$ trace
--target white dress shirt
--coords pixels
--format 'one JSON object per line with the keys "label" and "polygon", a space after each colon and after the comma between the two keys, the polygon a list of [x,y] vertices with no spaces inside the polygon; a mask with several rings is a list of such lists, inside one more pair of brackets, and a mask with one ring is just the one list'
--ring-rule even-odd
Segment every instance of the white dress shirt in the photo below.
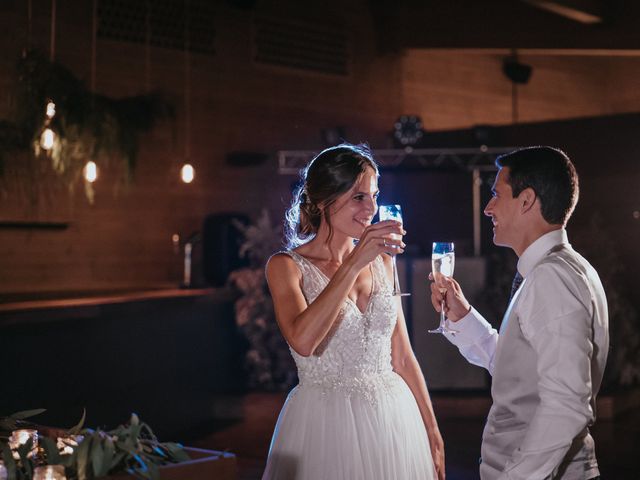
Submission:
{"label": "white dress shirt", "polygon": [[[588,479],[599,475],[592,438],[588,435],[588,427],[595,419],[595,398],[600,386],[608,352],[608,316],[606,300],[599,277],[593,267],[568,244],[566,230],[560,229],[543,235],[531,244],[520,257],[517,268],[524,280],[510,303],[498,333],[474,308],[458,322],[447,321],[448,326],[459,333],[445,335],[471,363],[487,368],[493,377],[492,395],[493,405],[483,439],[483,458],[492,456],[492,467],[485,465],[483,479],[535,479],[539,478]],[[496,448],[501,419],[510,416],[519,420],[521,433],[510,432],[508,444]],[[511,322],[518,322],[509,329],[510,335],[504,334]]]}

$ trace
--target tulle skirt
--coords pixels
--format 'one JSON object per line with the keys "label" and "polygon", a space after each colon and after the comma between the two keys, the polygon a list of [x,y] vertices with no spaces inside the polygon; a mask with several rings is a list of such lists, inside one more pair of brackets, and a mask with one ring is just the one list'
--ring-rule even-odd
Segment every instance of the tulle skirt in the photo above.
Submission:
{"label": "tulle skirt", "polygon": [[299,385],[291,391],[280,414],[273,437],[263,480],[429,480],[435,478],[435,474],[426,431],[414,397],[405,382],[396,373],[390,373],[385,386],[365,389],[330,388],[311,385]]}

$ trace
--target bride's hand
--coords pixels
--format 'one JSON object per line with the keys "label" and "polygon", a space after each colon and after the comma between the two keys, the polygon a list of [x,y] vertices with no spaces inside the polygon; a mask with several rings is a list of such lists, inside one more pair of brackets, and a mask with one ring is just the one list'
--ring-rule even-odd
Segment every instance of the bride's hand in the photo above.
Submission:
{"label": "bride's hand", "polygon": [[403,229],[402,224],[394,220],[387,220],[367,226],[360,238],[357,245],[351,253],[349,259],[357,269],[362,269],[382,253],[396,254],[403,253],[405,245],[400,238],[393,238],[394,234],[400,237],[406,233]]}
{"label": "bride's hand", "polygon": [[444,443],[440,432],[436,430],[429,435],[430,448],[436,474],[438,480],[445,480],[445,458]]}

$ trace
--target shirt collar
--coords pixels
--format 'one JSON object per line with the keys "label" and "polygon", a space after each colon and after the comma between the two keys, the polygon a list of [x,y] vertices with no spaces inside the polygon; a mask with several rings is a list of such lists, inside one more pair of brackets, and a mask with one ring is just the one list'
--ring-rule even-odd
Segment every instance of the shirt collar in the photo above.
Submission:
{"label": "shirt collar", "polygon": [[538,238],[530,245],[526,249],[518,260],[517,269],[524,279],[531,271],[536,264],[544,257],[546,253],[554,247],[560,244],[568,244],[568,238],[565,228],[561,228],[547,233]]}

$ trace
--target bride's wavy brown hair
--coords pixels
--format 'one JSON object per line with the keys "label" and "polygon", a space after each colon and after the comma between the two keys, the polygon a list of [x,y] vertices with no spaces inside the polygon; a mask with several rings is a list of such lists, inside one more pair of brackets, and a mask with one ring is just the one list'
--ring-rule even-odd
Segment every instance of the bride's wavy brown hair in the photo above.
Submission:
{"label": "bride's wavy brown hair", "polygon": [[379,175],[378,167],[367,144],[360,144],[356,145],[344,143],[339,145],[325,149],[314,158],[310,162],[300,173],[301,180],[299,185],[294,192],[291,206],[285,214],[285,224],[287,247],[292,249],[309,241],[314,238],[320,226],[323,215],[330,229],[330,238],[332,234],[329,209],[339,196],[350,190],[364,172],[366,167],[370,167]]}

